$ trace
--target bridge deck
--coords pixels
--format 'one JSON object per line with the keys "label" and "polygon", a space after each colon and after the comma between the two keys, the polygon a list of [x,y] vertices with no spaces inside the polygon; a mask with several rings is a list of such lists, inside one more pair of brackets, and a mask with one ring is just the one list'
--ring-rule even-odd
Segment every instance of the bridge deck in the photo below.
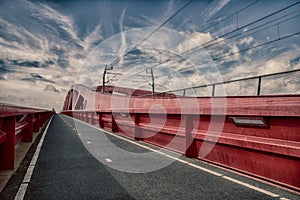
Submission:
{"label": "bridge deck", "polygon": [[[37,161],[24,160],[23,166],[29,166],[29,168],[17,173],[14,181],[10,181],[0,195],[0,199],[12,199],[16,196],[19,199],[142,199],[267,199],[297,199],[297,195],[234,173],[195,160],[189,159],[172,152],[166,151],[159,153],[155,152],[158,148],[147,144],[107,133],[97,128],[62,115],[55,115],[46,131]],[[163,168],[151,171],[157,162],[162,164],[167,161],[171,163]],[[140,154],[145,155],[142,161],[145,165],[138,166],[142,159],[136,160]],[[128,173],[130,172],[145,171],[145,173]],[[131,170],[130,165],[135,165]]]}

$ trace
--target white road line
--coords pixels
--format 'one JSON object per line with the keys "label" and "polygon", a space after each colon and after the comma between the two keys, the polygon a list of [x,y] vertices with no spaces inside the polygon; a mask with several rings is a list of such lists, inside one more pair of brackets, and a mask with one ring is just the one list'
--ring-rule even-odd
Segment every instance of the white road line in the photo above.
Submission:
{"label": "white road line", "polygon": [[[238,180],[227,176],[224,176],[223,174],[215,172],[206,168],[199,166],[189,162],[175,157],[159,151],[151,148],[149,147],[136,142],[123,137],[110,132],[100,128],[87,123],[82,121],[75,118],[72,118],[66,115],[64,115],[71,119],[77,120],[77,121],[89,126],[93,128],[104,132],[108,134],[128,142],[152,151],[162,155],[188,165],[189,166],[199,169],[206,172],[223,178],[227,180],[238,184],[248,188],[262,193],[270,196],[275,198],[281,197],[278,195],[263,189],[244,182]],[[282,200],[288,200],[284,197],[279,198]]]}
{"label": "white road line", "polygon": [[279,197],[279,195],[273,193],[257,187],[244,182],[238,180],[227,176],[223,176],[222,178],[226,179],[232,182],[235,182],[236,183],[252,189],[257,191],[268,195],[274,197]]}
{"label": "white road line", "polygon": [[38,158],[40,152],[40,148],[37,148],[33,157],[31,161],[30,166],[35,166],[36,162],[37,162],[37,158]]}
{"label": "white road line", "polygon": [[108,162],[112,162],[112,160],[108,158],[104,159]]}
{"label": "white road line", "polygon": [[284,197],[281,197],[280,200],[290,200]]}
{"label": "white road line", "polygon": [[34,155],[31,161],[26,173],[24,177],[23,182],[20,186],[18,191],[14,199],[17,200],[23,200],[27,189],[28,183],[29,183],[33,172],[35,167],[36,162],[38,158],[40,151],[41,148],[45,137],[45,135],[48,130],[48,128],[52,120],[53,116],[52,116],[47,125],[43,133],[36,150]]}
{"label": "white road line", "polygon": [[34,166],[29,166],[25,175],[24,180],[23,178],[23,183],[29,183],[34,169],[36,167]]}
{"label": "white road line", "polygon": [[22,183],[19,188],[18,192],[15,197],[15,200],[23,200],[24,197],[28,186],[28,183]]}
{"label": "white road line", "polygon": [[203,167],[196,165],[192,163],[188,163],[188,165],[201,170],[214,175],[217,176],[223,176],[223,174],[218,173]]}

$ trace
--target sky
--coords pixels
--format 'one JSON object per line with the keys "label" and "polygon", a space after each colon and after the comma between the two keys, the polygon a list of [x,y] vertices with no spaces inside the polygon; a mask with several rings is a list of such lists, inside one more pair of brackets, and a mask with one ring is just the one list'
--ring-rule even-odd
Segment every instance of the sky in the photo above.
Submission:
{"label": "sky", "polygon": [[[126,1],[121,0],[107,1],[101,0],[73,1],[51,0],[53,1],[0,0],[0,101],[26,106],[46,108],[61,110],[65,96],[73,83],[95,87],[102,84],[102,77],[105,65],[111,64],[116,58],[120,58],[107,76],[107,84],[151,90],[151,79],[148,68],[158,65],[153,68],[156,90],[163,91],[195,86],[229,80],[300,69],[299,61],[300,57],[300,28],[299,24],[300,14],[300,2],[289,0],[254,0],[250,1],[238,0],[192,1],[173,17],[168,19],[188,2],[183,0],[165,1],[136,0]],[[288,90],[300,93],[299,74],[289,79],[279,76],[275,81],[271,80],[265,87],[265,91],[274,92]],[[254,83],[249,82],[235,86],[230,86],[226,88],[227,95],[240,93],[244,95],[251,94],[255,89],[245,89],[245,85],[251,87]],[[274,82],[285,81],[285,85],[274,87]],[[207,91],[195,91],[197,96],[207,94]],[[163,62],[172,57],[175,57],[169,62]]]}

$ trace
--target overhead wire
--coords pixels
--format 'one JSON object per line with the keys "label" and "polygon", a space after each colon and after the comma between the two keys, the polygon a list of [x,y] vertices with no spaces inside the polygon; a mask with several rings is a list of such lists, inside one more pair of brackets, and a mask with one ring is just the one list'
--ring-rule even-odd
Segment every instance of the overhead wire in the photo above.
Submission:
{"label": "overhead wire", "polygon": [[[204,46],[204,48],[208,48],[215,45],[220,43],[226,40],[229,40],[236,37],[241,35],[246,36],[248,36],[250,34],[255,34],[259,32],[263,31],[277,25],[295,18],[300,16],[300,14],[294,16],[271,25],[269,24],[286,17],[299,12],[300,10],[299,8],[298,10],[291,12],[283,16],[278,17],[278,18],[271,20],[262,24],[252,28],[244,31],[240,33],[238,33],[227,38],[223,38],[218,40],[214,43],[209,45]],[[268,26],[262,29],[255,32],[250,32],[252,31],[262,27],[268,25],[270,26]],[[241,37],[236,40],[243,38]],[[251,33],[248,33],[249,32]],[[247,33],[249,34],[246,34]]]}
{"label": "overhead wire", "polygon": [[224,21],[234,16],[238,13],[240,13],[245,10],[251,7],[259,2],[261,0],[258,0],[242,8],[237,11],[236,11],[229,15],[225,17],[221,20],[201,30],[201,32],[204,32],[215,26],[221,22],[222,21]]}
{"label": "overhead wire", "polygon": [[[183,52],[182,53],[169,58],[157,64],[147,68],[146,69],[152,69],[163,64],[173,60],[173,59],[181,57],[186,54],[189,53],[190,53],[200,48],[205,48],[207,45],[208,44],[214,41],[216,41],[220,39],[218,38],[224,37],[233,33],[240,30],[257,23],[268,18],[286,10],[300,3],[300,1],[297,2],[292,4],[276,11],[265,16],[259,19],[253,21],[241,27],[229,32],[222,35],[207,42],[201,45]],[[140,71],[127,77],[128,78],[139,74],[144,72],[145,69],[142,70]],[[254,27],[255,30],[258,27]],[[267,44],[271,42],[266,43]],[[248,29],[251,30],[253,29]],[[294,33],[293,35],[295,35]]]}
{"label": "overhead wire", "polygon": [[190,0],[186,3],[179,9],[174,13],[166,20],[151,32],[142,40],[136,44],[133,48],[130,49],[132,50],[127,51],[125,54],[118,57],[114,60],[106,67],[111,68],[114,66],[114,65],[120,61],[122,57],[126,56],[128,53],[129,52],[133,51],[134,50],[144,42],[148,39],[156,32],[172,19],[180,12],[190,4],[193,0]]}

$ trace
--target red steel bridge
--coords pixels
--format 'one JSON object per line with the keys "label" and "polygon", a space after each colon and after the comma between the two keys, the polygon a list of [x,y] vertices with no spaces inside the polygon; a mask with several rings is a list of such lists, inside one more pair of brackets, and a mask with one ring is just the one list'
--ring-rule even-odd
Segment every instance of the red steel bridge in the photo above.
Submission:
{"label": "red steel bridge", "polygon": [[[61,199],[159,199],[163,198],[172,199],[176,198],[195,199],[297,199],[300,189],[300,94],[260,95],[263,76],[258,78],[258,94],[253,96],[231,96],[189,97],[182,95],[175,95],[171,92],[157,93],[149,91],[111,86],[92,88],[82,85],[73,85],[66,97],[61,114],[51,111],[1,104],[0,111],[0,167],[2,171],[14,169],[15,152],[20,143],[32,142],[33,144],[24,159],[2,191],[0,199]],[[154,152],[155,156],[132,158],[127,157],[107,144],[111,142],[125,151],[137,153]],[[152,171],[146,168],[166,160],[173,160],[163,168]],[[38,132],[44,126],[38,138],[33,143],[33,132]],[[216,88],[218,84],[206,86]]]}

